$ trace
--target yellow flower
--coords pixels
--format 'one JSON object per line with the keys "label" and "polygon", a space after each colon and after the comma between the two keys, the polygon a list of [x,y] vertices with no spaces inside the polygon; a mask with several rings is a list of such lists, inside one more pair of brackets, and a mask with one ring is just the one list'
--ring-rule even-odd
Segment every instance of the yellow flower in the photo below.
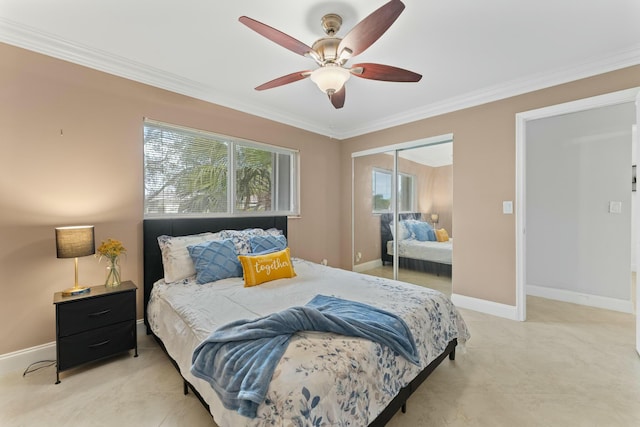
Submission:
{"label": "yellow flower", "polygon": [[100,254],[100,257],[104,257],[108,258],[112,263],[117,258],[122,255],[126,253],[126,249],[119,240],[112,239],[108,238],[107,241],[103,241],[96,251]]}

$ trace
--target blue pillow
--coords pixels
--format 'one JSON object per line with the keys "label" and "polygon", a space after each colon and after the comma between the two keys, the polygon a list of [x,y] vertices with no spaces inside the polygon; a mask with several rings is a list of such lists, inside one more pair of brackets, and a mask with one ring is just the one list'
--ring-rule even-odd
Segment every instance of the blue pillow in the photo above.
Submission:
{"label": "blue pillow", "polygon": [[257,253],[261,253],[284,250],[287,246],[287,241],[284,235],[273,236],[275,235],[268,235],[266,236],[254,236],[250,237],[250,241],[251,251],[253,254]]}
{"label": "blue pillow", "polygon": [[434,231],[431,225],[426,222],[419,221],[407,221],[413,235],[416,240],[421,241],[436,241],[437,239]]}
{"label": "blue pillow", "polygon": [[242,267],[239,261],[233,240],[227,239],[223,240],[214,240],[195,245],[187,246],[190,255],[195,267],[196,273],[196,280],[198,284],[203,284],[231,277],[242,277]]}
{"label": "blue pillow", "polygon": [[404,226],[408,234],[407,239],[415,239],[414,224],[418,221],[411,219],[407,220],[401,220],[400,223],[401,226]]}

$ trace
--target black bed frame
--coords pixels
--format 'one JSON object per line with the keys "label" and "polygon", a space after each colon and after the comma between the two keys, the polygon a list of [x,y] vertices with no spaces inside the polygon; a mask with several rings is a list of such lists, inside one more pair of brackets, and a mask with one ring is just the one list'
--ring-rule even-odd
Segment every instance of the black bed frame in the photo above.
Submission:
{"label": "black bed frame", "polygon": [[[180,373],[178,366],[168,353],[161,339],[151,332],[147,316],[147,307],[153,284],[163,277],[162,255],[157,240],[157,236],[164,235],[177,236],[195,234],[208,231],[215,232],[227,229],[240,230],[248,228],[276,228],[282,230],[285,236],[287,235],[287,216],[272,216],[270,217],[192,218],[146,219],[143,222],[144,282],[144,321],[147,328],[147,333],[152,335]],[[368,427],[384,427],[400,409],[405,413],[407,399],[447,356],[451,360],[455,360],[455,351],[457,344],[457,340],[453,339],[442,353],[433,361],[410,383],[400,390],[398,394]],[[184,393],[187,394],[189,387],[209,412],[209,406],[194,387],[183,377]]]}
{"label": "black bed frame", "polygon": [[[431,261],[402,257],[398,257],[398,267],[416,271],[433,273],[439,276],[443,275],[451,277],[452,273],[452,268],[451,264],[444,264]],[[387,253],[387,242],[392,241],[393,237],[390,227],[394,217],[393,213],[385,213],[380,215],[381,258],[383,266],[388,263],[393,265],[393,257]],[[399,213],[400,220],[411,219],[422,220],[422,213],[416,212],[409,213]]]}

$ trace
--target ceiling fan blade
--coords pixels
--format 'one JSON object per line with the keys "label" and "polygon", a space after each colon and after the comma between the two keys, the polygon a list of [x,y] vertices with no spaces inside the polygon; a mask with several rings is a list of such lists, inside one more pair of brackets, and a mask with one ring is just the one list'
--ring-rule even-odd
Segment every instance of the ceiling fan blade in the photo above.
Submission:
{"label": "ceiling fan blade", "polygon": [[240,16],[239,21],[251,29],[279,45],[300,55],[305,56],[314,50],[305,44],[294,38],[278,30],[260,22],[246,16]]}
{"label": "ceiling fan blade", "polygon": [[355,76],[367,79],[394,82],[419,82],[423,76],[408,70],[386,65],[371,63],[362,63],[353,65],[350,70]]}
{"label": "ceiling fan blade", "polygon": [[307,70],[289,74],[275,79],[265,83],[254,89],[259,91],[273,88],[298,81],[308,77],[311,73],[311,71]]}
{"label": "ceiling fan blade", "polygon": [[406,7],[400,0],[391,0],[369,15],[357,24],[341,41],[338,48],[338,53],[340,53],[345,49],[351,51],[350,56],[354,56],[360,54],[378,40],[395,21]]}
{"label": "ceiling fan blade", "polygon": [[345,102],[346,90],[344,85],[340,90],[329,96],[331,102],[333,106],[337,109],[339,109],[343,107]]}

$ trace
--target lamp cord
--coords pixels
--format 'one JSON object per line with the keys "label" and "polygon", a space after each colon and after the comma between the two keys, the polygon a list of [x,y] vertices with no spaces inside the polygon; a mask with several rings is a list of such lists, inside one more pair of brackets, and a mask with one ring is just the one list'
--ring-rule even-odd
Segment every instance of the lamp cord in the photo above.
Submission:
{"label": "lamp cord", "polygon": [[[42,361],[37,361],[30,364],[24,371],[22,376],[24,377],[28,374],[47,367],[53,366],[56,364],[56,360],[40,360]],[[42,363],[46,363],[46,365],[41,366],[33,368],[34,365],[40,364]]]}

